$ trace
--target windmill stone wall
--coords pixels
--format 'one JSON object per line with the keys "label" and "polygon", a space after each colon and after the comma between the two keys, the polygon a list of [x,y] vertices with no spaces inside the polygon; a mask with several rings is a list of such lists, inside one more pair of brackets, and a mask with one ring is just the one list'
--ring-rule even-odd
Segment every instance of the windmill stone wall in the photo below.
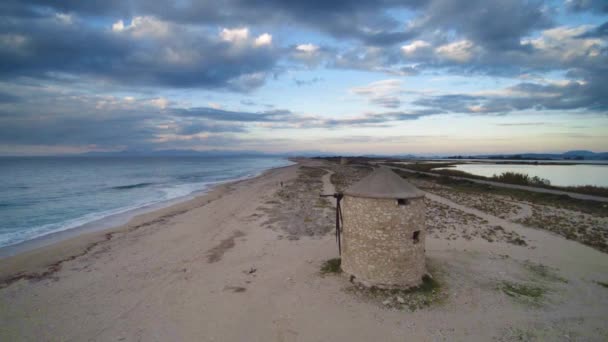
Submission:
{"label": "windmill stone wall", "polygon": [[353,281],[368,286],[375,286],[383,288],[406,288],[420,285],[426,272],[425,257],[425,219],[426,209],[424,201],[424,194],[388,169],[379,169],[350,188],[345,191],[342,204],[343,216],[342,241],[342,269]]}

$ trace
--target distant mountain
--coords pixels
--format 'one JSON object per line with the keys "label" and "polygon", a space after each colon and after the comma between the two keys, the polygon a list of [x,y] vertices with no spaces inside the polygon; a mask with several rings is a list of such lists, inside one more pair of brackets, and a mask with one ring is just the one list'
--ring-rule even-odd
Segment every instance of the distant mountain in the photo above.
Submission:
{"label": "distant mountain", "polygon": [[608,152],[604,152],[598,153],[585,150],[575,150],[562,153],[532,153],[510,154],[483,155],[467,156],[451,156],[446,158],[467,159],[510,159],[533,160],[608,160]]}

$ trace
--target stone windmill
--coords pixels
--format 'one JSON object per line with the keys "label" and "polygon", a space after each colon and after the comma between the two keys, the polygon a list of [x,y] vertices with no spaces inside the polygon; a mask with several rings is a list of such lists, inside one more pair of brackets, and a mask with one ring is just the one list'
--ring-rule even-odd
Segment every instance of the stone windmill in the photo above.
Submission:
{"label": "stone windmill", "polygon": [[337,237],[341,242],[342,271],[351,276],[352,281],[368,286],[374,286],[382,288],[406,288],[420,285],[426,272],[425,257],[425,219],[426,209],[424,201],[424,193],[386,167],[380,167],[339,195],[342,202],[342,235]]}

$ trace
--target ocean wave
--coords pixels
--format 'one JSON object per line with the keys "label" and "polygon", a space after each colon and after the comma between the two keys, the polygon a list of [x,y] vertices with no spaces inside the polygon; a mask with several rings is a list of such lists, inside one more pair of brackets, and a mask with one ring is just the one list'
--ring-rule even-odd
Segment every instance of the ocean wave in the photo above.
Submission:
{"label": "ocean wave", "polygon": [[[55,222],[26,227],[12,227],[6,230],[0,225],[0,247],[10,246],[21,242],[38,238],[51,234],[76,228],[86,225],[92,227],[105,226],[110,222],[117,222],[110,217],[115,217],[122,221],[123,219],[127,220],[148,207],[153,209],[157,207],[171,204],[208,191],[213,187],[219,184],[251,178],[259,175],[267,169],[288,165],[293,163],[288,162],[241,170],[236,174],[214,174],[201,169],[201,172],[193,172],[176,178],[189,181],[176,183],[170,182],[141,182],[104,188],[110,190],[126,190],[142,188],[152,189],[143,193],[134,193],[138,198],[125,205],[118,208],[114,208],[81,214],[76,217]],[[10,202],[2,201],[0,205],[12,206]],[[126,196],[131,196],[128,192],[124,192]]]}
{"label": "ocean wave", "polygon": [[[113,209],[97,212],[90,213],[71,219],[65,220],[61,222],[51,223],[10,232],[3,232],[0,235],[0,247],[4,247],[20,243],[24,241],[30,240],[80,227],[120,215],[124,215],[145,208],[180,199],[199,192],[206,191],[219,182],[198,182],[200,183],[177,184],[159,189],[159,196],[153,198],[141,199],[139,203]],[[119,187],[124,189],[126,187],[134,188],[152,185],[155,183],[140,183]],[[125,222],[133,216],[129,215]]]}
{"label": "ocean wave", "polygon": [[111,187],[111,189],[118,190],[126,190],[130,189],[141,188],[153,185],[156,183],[147,182],[143,182],[145,183],[139,183],[127,185],[117,186]]}

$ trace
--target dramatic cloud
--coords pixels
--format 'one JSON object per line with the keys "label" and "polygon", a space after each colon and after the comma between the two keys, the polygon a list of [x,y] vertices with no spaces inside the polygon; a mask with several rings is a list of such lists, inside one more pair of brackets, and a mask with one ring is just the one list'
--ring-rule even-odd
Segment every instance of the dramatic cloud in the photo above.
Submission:
{"label": "dramatic cloud", "polygon": [[[546,26],[549,20],[541,2],[518,0],[498,0],[494,1],[474,0],[414,0],[292,1],[268,0],[249,2],[238,0],[225,0],[220,7],[213,1],[177,2],[166,0],[143,1],[139,0],[125,2],[109,1],[92,4],[79,1],[50,2],[37,0],[8,0],[3,6],[4,11],[13,15],[34,16],[47,9],[61,13],[74,13],[85,16],[115,17],[124,16],[153,16],[169,22],[190,24],[204,22],[215,25],[223,25],[234,22],[255,25],[262,23],[294,23],[304,28],[318,30],[340,39],[354,39],[371,46],[384,46],[402,43],[415,37],[424,31],[443,30],[458,30],[481,45],[492,44],[505,47],[518,44],[518,38],[534,29]],[[410,10],[424,14],[411,23],[404,22],[397,17],[389,14],[391,10]],[[579,9],[596,8],[601,1],[578,1],[570,7]]]}
{"label": "dramatic cloud", "polygon": [[273,110],[260,113],[242,112],[230,111],[213,108],[203,107],[198,108],[178,109],[171,110],[174,114],[185,117],[190,117],[203,118],[221,121],[253,122],[269,122],[284,121],[287,117],[291,115],[291,112],[284,110]]}
{"label": "dramatic cloud", "polygon": [[521,48],[520,40],[535,30],[545,28],[551,25],[550,13],[541,1],[499,0],[494,1],[478,0],[436,0],[431,2],[426,10],[427,16],[421,18],[419,25],[448,31],[452,30],[457,32],[463,37],[471,41],[475,45],[479,45],[490,50],[517,50]]}
{"label": "dramatic cloud", "polygon": [[241,91],[247,91],[262,85],[268,74],[272,72],[278,58],[277,53],[271,46],[271,36],[263,34],[254,39],[250,38],[247,28],[223,29],[218,35],[200,28],[174,24],[151,17],[134,17],[128,24],[119,20],[106,29],[92,28],[79,21],[71,24],[65,24],[49,17],[29,19],[20,19],[0,24],[3,33],[0,37],[0,78],[7,79],[20,76],[41,77],[50,77],[55,73],[71,74],[80,77],[94,77],[121,84],[176,87],[226,88]]}
{"label": "dramatic cloud", "polygon": [[574,11],[592,11],[602,13],[608,13],[608,4],[603,0],[564,0],[568,8]]}
{"label": "dramatic cloud", "polygon": [[[56,93],[52,91],[41,91],[34,97],[18,97],[14,95],[8,95],[12,101],[0,102],[0,144],[10,145],[83,146],[92,146],[96,149],[152,149],[172,140],[182,140],[198,136],[207,136],[247,132],[244,123],[248,121],[246,116],[241,120],[222,120],[234,122],[220,122],[211,119],[212,115],[180,116],[181,110],[173,110],[172,104],[163,98],[140,98],[91,95],[84,95],[76,93]],[[28,92],[29,88],[19,89],[24,92]]]}
{"label": "dramatic cloud", "polygon": [[415,101],[416,105],[427,107],[432,109],[455,113],[498,114],[524,110],[561,110],[582,109],[592,112],[608,112],[608,92],[605,88],[597,89],[594,83],[574,81],[564,81],[553,84],[521,83],[516,85],[488,95],[484,94],[473,95],[465,94],[455,94],[426,97]]}
{"label": "dramatic cloud", "polygon": [[432,115],[442,114],[442,111],[432,110],[413,110],[415,111],[401,112],[368,113],[359,117],[340,119],[334,119],[324,120],[317,124],[321,127],[331,128],[348,127],[355,127],[359,126],[366,127],[380,127],[387,126],[390,122],[409,121],[419,119],[419,118]]}
{"label": "dramatic cloud", "polygon": [[[538,113],[574,116],[589,113],[604,115],[608,110],[608,22],[600,16],[608,13],[606,1],[568,0],[547,3],[539,0],[394,0],[284,1],[278,0],[174,1],[170,0],[80,1],[5,0],[0,6],[0,143],[6,146],[61,146],[72,150],[212,146],[266,146],[271,142],[283,141],[274,134],[294,134],[288,141],[348,128],[379,132],[378,128],[402,127],[435,119],[435,115],[462,117]],[[517,127],[506,122],[501,127]]]}

